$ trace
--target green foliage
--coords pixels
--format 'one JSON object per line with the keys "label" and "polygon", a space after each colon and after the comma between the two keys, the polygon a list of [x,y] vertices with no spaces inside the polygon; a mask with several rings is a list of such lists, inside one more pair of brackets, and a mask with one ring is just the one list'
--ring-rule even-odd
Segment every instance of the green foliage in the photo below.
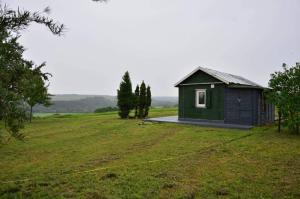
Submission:
{"label": "green foliage", "polygon": [[130,78],[128,71],[124,74],[122,82],[120,83],[120,87],[118,91],[117,100],[118,100],[117,104],[119,108],[119,116],[122,118],[128,118],[131,110],[134,109],[135,113],[134,114],[134,118],[144,118],[148,116],[149,110],[150,107],[152,102],[151,97],[151,92],[150,87],[149,85],[146,89],[146,84],[142,80],[141,86],[137,85],[134,93],[132,93],[132,86]]}
{"label": "green foliage", "polygon": [[137,118],[138,117],[138,113],[139,101],[140,92],[139,85],[137,85],[135,90],[134,97],[135,112],[135,113],[134,117]]}
{"label": "green foliage", "polygon": [[[24,121],[26,117],[24,105],[21,101],[13,101],[13,97],[11,102],[1,104],[5,106],[1,107],[2,112],[6,130],[11,136],[12,137],[22,140],[24,137],[24,135],[23,134],[19,132],[19,129],[24,127]],[[4,135],[1,134],[0,141],[0,142],[4,142]],[[10,136],[7,141],[6,139],[6,142],[10,140]],[[0,132],[1,133],[3,133],[4,132]]]}
{"label": "green foliage", "polygon": [[[47,106],[51,105],[51,96],[48,92],[48,88],[44,79],[40,74],[35,74],[34,72],[30,71],[31,72],[27,74],[27,78],[23,80],[24,88],[24,98],[30,107],[30,123],[32,119],[32,108],[37,104],[41,104],[45,106]],[[46,64],[41,64],[43,65],[39,66],[39,70]],[[45,78],[48,79],[48,77]]]}
{"label": "green foliage", "polygon": [[146,95],[146,104],[144,117],[148,117],[150,106],[151,108],[151,101],[152,103],[151,94],[151,90],[150,86],[147,86]]}
{"label": "green foliage", "polygon": [[277,108],[281,113],[285,120],[285,124],[287,125],[291,132],[299,133],[300,119],[300,64],[296,62],[296,66],[288,68],[285,63],[283,66],[283,72],[279,71],[272,74],[269,83],[270,90],[267,92],[267,96],[270,101],[275,104]]}
{"label": "green foliage", "polygon": [[128,71],[126,71],[122,79],[122,81],[120,84],[119,90],[117,90],[117,105],[119,108],[119,116],[122,118],[128,118],[129,116],[130,111],[134,108],[134,102],[133,104],[134,98],[134,97],[132,93],[132,85]]}
{"label": "green foliage", "polygon": [[18,43],[18,40],[21,35],[20,32],[28,27],[32,22],[45,25],[53,34],[60,35],[63,29],[63,25],[55,24],[53,20],[43,16],[38,12],[23,11],[19,10],[15,11],[8,8],[0,2],[0,75],[1,79],[0,84],[0,114],[5,124],[6,129],[12,137],[19,138],[24,137],[19,133],[19,129],[23,127],[24,120],[26,119],[25,114],[25,106],[24,102],[26,101],[25,95],[28,88],[26,81],[33,77],[39,77],[44,80],[47,80],[47,74],[41,72],[41,68],[44,64],[40,66],[34,66],[33,62],[24,59],[23,57],[24,47]]}
{"label": "green foliage", "polygon": [[110,112],[114,111],[118,111],[119,109],[116,107],[105,107],[103,108],[99,108],[94,111],[96,113]]}
{"label": "green foliage", "polygon": [[150,86],[147,86],[147,89],[145,84],[144,81],[141,83],[141,86],[137,85],[135,90],[134,97],[135,119],[136,118],[144,118],[148,116],[150,105],[151,107],[151,100],[152,102],[151,95],[151,91]]}
{"label": "green foliage", "polygon": [[140,92],[138,104],[138,117],[140,118],[144,118],[148,116],[150,107],[152,102],[151,95],[151,91],[150,86],[147,86],[147,89],[145,84],[144,81],[143,81],[140,88]]}
{"label": "green foliage", "polygon": [[139,104],[139,106],[138,110],[139,108],[138,114],[139,118],[143,118],[145,114],[145,110],[147,101],[146,90],[146,86],[144,82],[144,80],[141,84],[140,89]]}

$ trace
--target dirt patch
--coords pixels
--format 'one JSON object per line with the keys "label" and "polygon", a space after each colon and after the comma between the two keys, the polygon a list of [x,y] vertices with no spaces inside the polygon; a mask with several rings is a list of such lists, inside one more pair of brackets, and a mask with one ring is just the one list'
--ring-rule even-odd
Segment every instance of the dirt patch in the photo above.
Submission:
{"label": "dirt patch", "polygon": [[101,180],[112,179],[117,179],[118,178],[117,174],[111,172],[109,173],[108,173],[102,177],[101,176]]}
{"label": "dirt patch", "polygon": [[217,190],[216,191],[216,195],[220,196],[224,196],[229,195],[229,191],[225,188],[221,188]]}
{"label": "dirt patch", "polygon": [[171,189],[176,187],[176,183],[172,182],[167,182],[169,183],[165,183],[162,187],[164,189]]}
{"label": "dirt patch", "polygon": [[104,194],[97,192],[91,192],[87,194],[87,198],[90,199],[107,199],[106,195],[105,197]]}
{"label": "dirt patch", "polygon": [[196,197],[196,193],[194,192],[188,192],[184,197],[184,199],[195,199]]}
{"label": "dirt patch", "polygon": [[159,178],[164,178],[168,177],[168,176],[167,172],[159,172],[159,173],[154,175],[154,177]]}
{"label": "dirt patch", "polygon": [[76,198],[76,194],[74,193],[62,193],[62,196],[65,198]]}
{"label": "dirt patch", "polygon": [[8,187],[7,189],[2,191],[1,195],[7,194],[11,194],[16,193],[20,191],[21,191],[20,187]]}
{"label": "dirt patch", "polygon": [[38,185],[44,187],[49,186],[49,183],[45,182],[39,182]]}

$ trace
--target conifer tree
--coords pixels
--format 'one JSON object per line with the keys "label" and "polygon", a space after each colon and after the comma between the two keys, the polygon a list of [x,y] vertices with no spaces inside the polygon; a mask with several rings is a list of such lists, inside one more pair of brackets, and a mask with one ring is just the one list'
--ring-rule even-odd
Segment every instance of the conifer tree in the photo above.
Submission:
{"label": "conifer tree", "polygon": [[137,85],[135,90],[134,97],[134,104],[135,108],[134,106],[135,110],[135,118],[139,117],[138,116],[139,101],[140,93],[139,85]]}
{"label": "conifer tree", "polygon": [[117,105],[119,108],[119,116],[122,118],[128,118],[130,111],[134,108],[133,97],[132,89],[132,85],[128,71],[126,71],[122,79],[122,82],[120,83],[120,87],[118,91],[117,92],[117,101],[118,99]]}
{"label": "conifer tree", "polygon": [[149,113],[149,108],[150,110],[152,100],[151,99],[151,90],[150,86],[147,86],[146,95],[146,103],[144,117],[147,117]]}
{"label": "conifer tree", "polygon": [[143,118],[145,113],[146,101],[146,86],[144,82],[144,80],[141,84],[140,89],[139,105],[139,111],[138,116],[139,114],[139,118]]}

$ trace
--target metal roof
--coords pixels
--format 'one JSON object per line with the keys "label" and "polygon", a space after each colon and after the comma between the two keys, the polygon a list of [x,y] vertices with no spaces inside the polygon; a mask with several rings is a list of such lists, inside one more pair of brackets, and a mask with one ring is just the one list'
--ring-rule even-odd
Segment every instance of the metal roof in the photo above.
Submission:
{"label": "metal roof", "polygon": [[199,66],[193,71],[178,82],[175,85],[175,87],[179,85],[184,81],[195,73],[200,70],[208,74],[225,83],[226,84],[231,84],[242,85],[246,86],[262,88],[263,89],[264,87],[254,82],[240,76],[234,75],[227,73],[222,72],[207,68],[201,67]]}

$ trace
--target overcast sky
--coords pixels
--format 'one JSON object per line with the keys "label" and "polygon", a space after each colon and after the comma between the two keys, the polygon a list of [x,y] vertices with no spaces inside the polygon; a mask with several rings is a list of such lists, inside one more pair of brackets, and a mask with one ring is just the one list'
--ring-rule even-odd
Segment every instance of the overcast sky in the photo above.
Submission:
{"label": "overcast sky", "polygon": [[12,8],[22,8],[41,12],[45,7],[50,6],[51,10],[50,16],[66,25],[67,29],[63,37],[53,36],[45,27],[34,25],[26,31],[20,41],[27,49],[25,56],[37,63],[47,62],[46,70],[52,73],[50,92],[54,94],[102,94],[115,95],[123,73],[128,69],[134,86],[143,80],[150,85],[154,96],[177,96],[177,90],[173,84],[198,66],[202,66],[242,76],[266,86],[271,73],[281,69],[282,63],[293,64],[300,60],[300,20],[299,16],[300,0],[294,0],[168,0],[111,0],[107,3],[96,3],[89,0],[42,0],[1,0]]}

